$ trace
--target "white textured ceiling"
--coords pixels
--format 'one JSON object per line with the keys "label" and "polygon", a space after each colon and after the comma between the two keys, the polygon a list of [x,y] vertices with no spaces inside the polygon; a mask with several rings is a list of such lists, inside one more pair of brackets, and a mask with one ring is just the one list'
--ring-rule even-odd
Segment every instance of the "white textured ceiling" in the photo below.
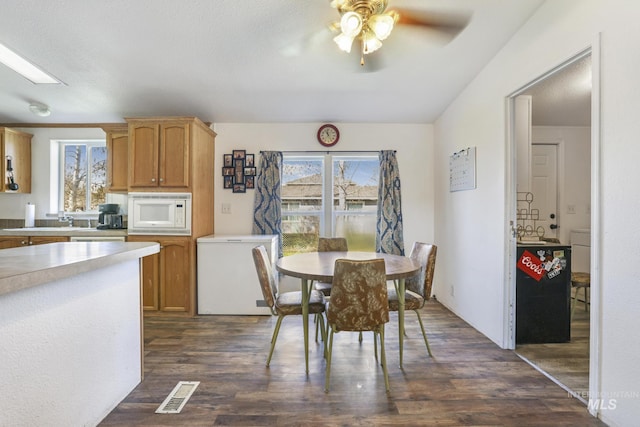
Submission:
{"label": "white textured ceiling", "polygon": [[[407,8],[428,12],[459,12],[472,14],[469,24],[452,42],[443,45],[430,31],[399,26],[367,63],[381,66],[376,71],[362,72],[358,57],[339,52],[325,27],[339,16],[326,0],[3,0],[0,9],[0,41],[63,81],[64,86],[36,86],[0,64],[0,123],[92,123],[121,122],[123,117],[158,115],[195,115],[208,122],[353,122],[432,123],[539,6],[543,0],[390,0],[390,7]],[[44,119],[29,113],[28,106],[33,100],[49,105],[53,113]]]}
{"label": "white textured ceiling", "polygon": [[591,94],[592,86],[591,63],[591,56],[588,55],[563,67],[526,90],[523,95],[532,95],[532,125],[537,126],[591,126]]}

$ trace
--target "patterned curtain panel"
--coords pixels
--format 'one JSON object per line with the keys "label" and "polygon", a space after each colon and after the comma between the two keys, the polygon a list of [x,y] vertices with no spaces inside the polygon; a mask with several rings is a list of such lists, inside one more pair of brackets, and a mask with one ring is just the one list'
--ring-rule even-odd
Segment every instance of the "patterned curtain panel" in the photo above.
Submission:
{"label": "patterned curtain panel", "polygon": [[273,234],[278,235],[278,257],[282,257],[282,237],[281,226],[282,222],[281,209],[281,187],[282,165],[283,157],[281,152],[265,152],[261,153],[258,173],[255,185],[254,211],[253,234],[258,234],[269,235]]}
{"label": "patterned curtain panel", "polygon": [[400,255],[404,255],[403,229],[401,205],[401,186],[397,161],[395,151],[390,150],[380,151],[379,157],[380,162],[379,194],[378,194],[377,219],[376,252]]}

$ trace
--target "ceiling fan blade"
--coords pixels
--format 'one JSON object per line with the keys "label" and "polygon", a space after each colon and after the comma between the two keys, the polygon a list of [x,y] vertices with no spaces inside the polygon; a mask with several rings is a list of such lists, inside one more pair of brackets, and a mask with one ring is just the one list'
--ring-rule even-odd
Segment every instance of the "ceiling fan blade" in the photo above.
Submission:
{"label": "ceiling fan blade", "polygon": [[403,25],[417,27],[428,27],[429,29],[437,31],[447,36],[451,39],[455,38],[469,23],[471,19],[472,13],[468,12],[452,11],[429,11],[401,8],[403,9],[395,9],[399,15],[397,25]]}
{"label": "ceiling fan blade", "polygon": [[333,34],[328,26],[308,33],[293,42],[288,42],[280,47],[279,52],[286,57],[294,57],[299,56],[311,49],[327,44],[331,41]]}

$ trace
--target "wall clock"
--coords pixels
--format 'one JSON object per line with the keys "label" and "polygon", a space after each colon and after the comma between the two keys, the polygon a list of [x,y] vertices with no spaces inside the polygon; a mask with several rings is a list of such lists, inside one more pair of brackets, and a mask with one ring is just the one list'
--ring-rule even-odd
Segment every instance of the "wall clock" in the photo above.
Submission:
{"label": "wall clock", "polygon": [[317,138],[320,144],[324,146],[329,147],[334,146],[338,142],[340,135],[338,128],[334,125],[330,124],[323,124],[318,130],[317,134]]}

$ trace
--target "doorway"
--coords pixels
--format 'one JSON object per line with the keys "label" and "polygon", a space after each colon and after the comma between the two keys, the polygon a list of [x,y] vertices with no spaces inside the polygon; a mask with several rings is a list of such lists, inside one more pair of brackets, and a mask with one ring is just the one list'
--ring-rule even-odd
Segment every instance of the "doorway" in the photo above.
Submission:
{"label": "doorway", "polygon": [[[591,228],[591,206],[592,184],[597,177],[591,177],[592,165],[590,153],[596,152],[592,147],[591,106],[596,104],[592,103],[591,90],[592,51],[588,50],[567,61],[516,92],[510,98],[510,149],[514,157],[511,161],[511,197],[514,213],[511,219],[513,235],[509,242],[510,252],[510,313],[511,324],[515,323],[515,264],[518,207],[516,202],[524,192],[536,201],[531,210],[537,214],[534,235],[542,240],[555,239],[564,245],[571,245],[571,229]],[[590,366],[594,366],[590,357],[592,342],[590,335],[594,329],[590,321],[590,311],[578,312],[571,322],[571,340],[567,343],[552,344],[548,343],[519,345],[515,340],[514,326],[510,328],[511,346],[522,357],[566,389],[586,397],[590,389]],[[524,113],[517,110],[523,106],[529,109]]]}

